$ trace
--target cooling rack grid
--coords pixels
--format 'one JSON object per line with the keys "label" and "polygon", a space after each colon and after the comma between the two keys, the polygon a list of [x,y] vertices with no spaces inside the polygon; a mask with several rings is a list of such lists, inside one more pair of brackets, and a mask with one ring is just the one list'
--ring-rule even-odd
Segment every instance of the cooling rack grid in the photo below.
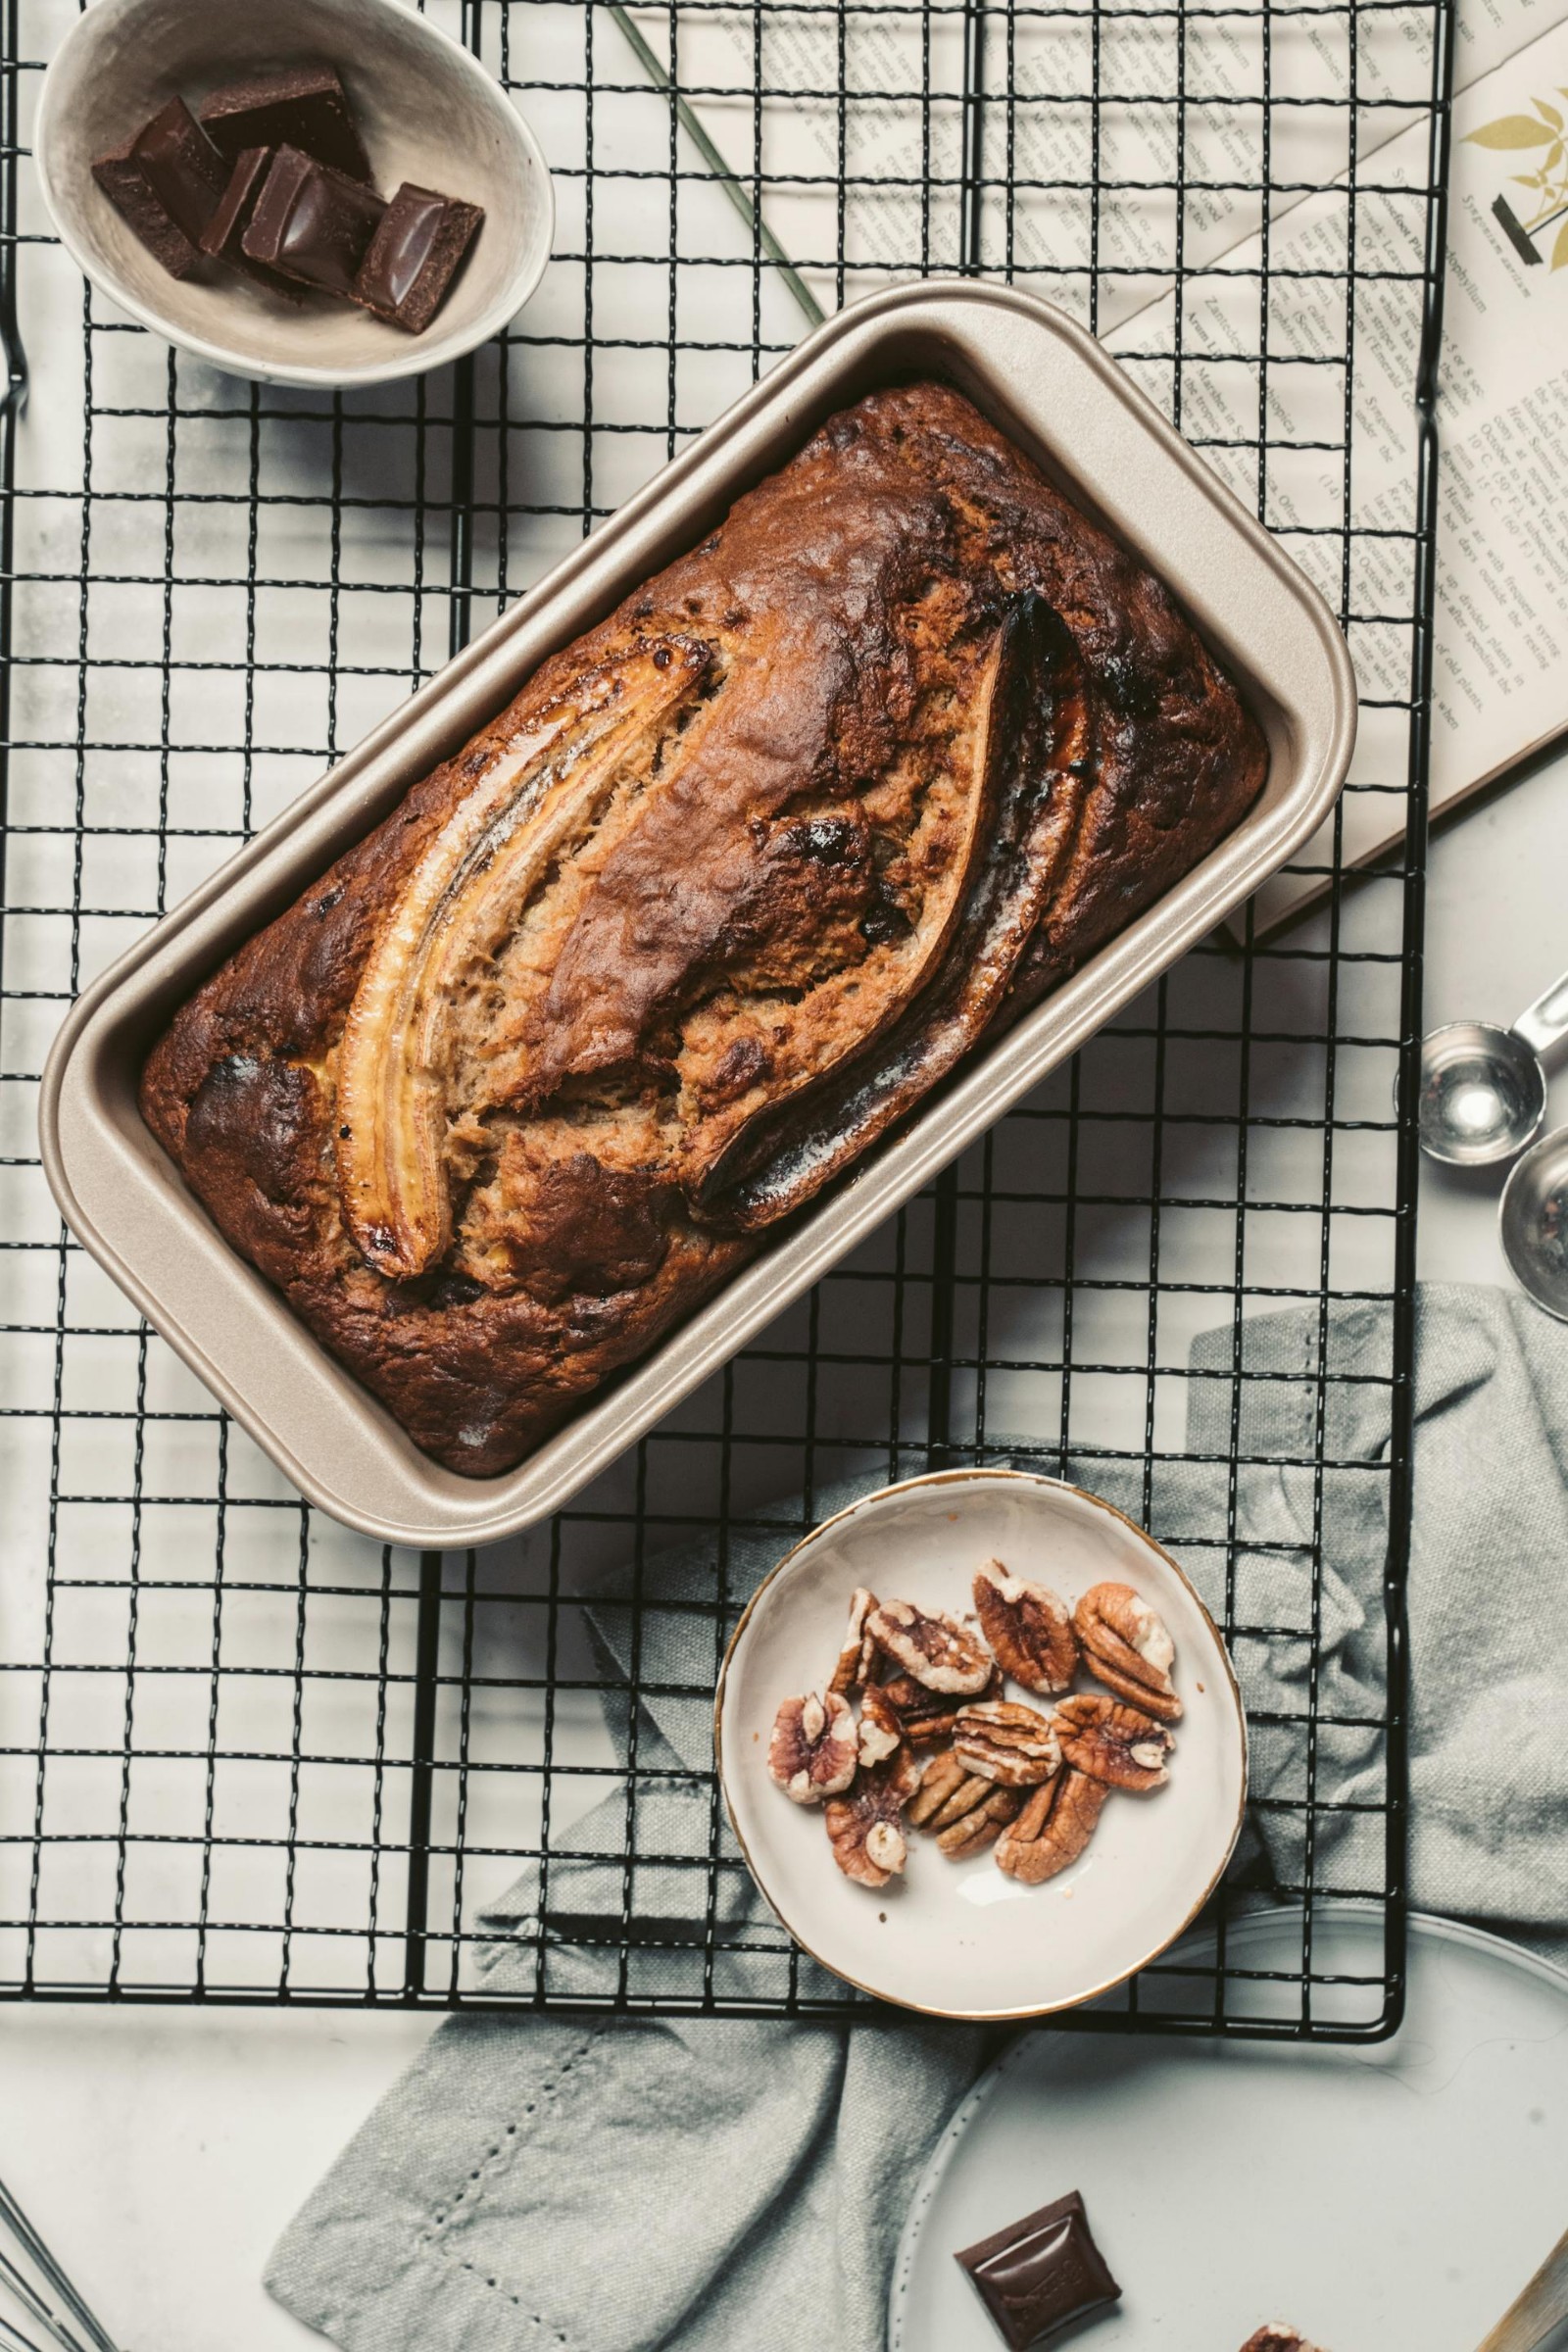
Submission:
{"label": "cooling rack grid", "polygon": [[[575,0],[476,0],[429,9],[496,71],[544,141],[561,199],[557,253],[538,297],[477,359],[418,383],[338,398],[249,386],[172,353],[92,297],[48,232],[26,148],[41,69],[73,15],[69,0],[4,0],[0,310],[12,358],[0,590],[6,774],[0,1392],[6,1551],[0,1586],[0,1990],[8,1996],[586,2006],[827,2016],[856,2002],[748,1907],[705,1746],[711,1680],[756,1560],[783,1550],[855,1478],[896,1478],[940,1462],[1021,1460],[1115,1494],[1189,1564],[1234,1643],[1271,1771],[1207,1967],[1145,1972],[1099,2026],[1373,2037],[1397,2021],[1403,1958],[1403,1656],[1416,1152],[1391,1102],[1417,1033],[1449,13],[1446,0],[1314,0],[1307,7],[689,0],[626,13]],[[1289,934],[1210,942],[550,1525],[477,1555],[382,1549],[311,1512],[60,1227],[36,1160],[36,1078],[66,1005],[107,962],[796,342],[809,318],[899,275],[956,269],[1004,274],[1066,305],[1107,342],[1319,580],[1348,629],[1365,691],[1356,792],[1407,803],[1407,848],[1367,879],[1347,879],[1342,819],[1304,854],[1326,895]],[[1348,1486],[1373,1480],[1389,1509],[1387,1703],[1347,1714],[1327,1670],[1325,1561]],[[1262,1886],[1300,1911],[1299,1967],[1260,1983],[1227,1958],[1225,1921]],[[1313,1963],[1319,1907],[1354,1895],[1383,1908],[1386,1967],[1348,1985]],[[1254,1344],[1258,1319],[1304,1303],[1316,1336],[1289,1400]],[[1362,388],[1371,352],[1399,383],[1401,446],[1374,464]],[[1390,1443],[1375,1468],[1342,1455],[1345,1402],[1370,1386],[1386,1400]],[[1249,1530],[1260,1481],[1290,1493],[1300,1524],[1263,1542]],[[1288,1652],[1290,1701],[1260,1671]]]}

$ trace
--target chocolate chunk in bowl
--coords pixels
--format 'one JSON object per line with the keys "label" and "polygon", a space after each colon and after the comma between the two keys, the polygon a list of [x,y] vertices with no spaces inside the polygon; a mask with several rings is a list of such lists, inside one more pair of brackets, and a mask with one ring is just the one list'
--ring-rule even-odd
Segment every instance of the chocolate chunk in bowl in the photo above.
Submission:
{"label": "chocolate chunk in bowl", "polygon": [[343,297],[350,295],[366,252],[387,209],[380,198],[358,180],[288,145],[276,150],[240,240],[245,256],[306,285]]}
{"label": "chocolate chunk in bowl", "polygon": [[464,263],[484,217],[481,208],[407,182],[391,198],[361,264],[352,291],[355,299],[391,323],[411,333],[422,333],[436,314]]}
{"label": "chocolate chunk in bowl", "polygon": [[228,175],[223,161],[193,118],[182,98],[171,99],[122,149],[99,157],[92,164],[93,178],[155,259],[175,278],[183,276],[198,264],[201,239],[223,195]]}
{"label": "chocolate chunk in bowl", "polygon": [[212,91],[200,102],[199,117],[210,138],[224,157],[234,161],[246,149],[289,145],[360,181],[369,181],[372,171],[346,92],[337,72],[329,66],[280,67],[270,72],[254,74]]}
{"label": "chocolate chunk in bowl", "polygon": [[275,156],[275,150],[260,146],[242,151],[233,163],[224,192],[199,241],[203,254],[252,276],[293,304],[304,299],[299,285],[245,254],[242,241]]}
{"label": "chocolate chunk in bowl", "polygon": [[[98,0],[72,24],[45,73],[34,129],[39,189],[64,245],[98,289],[141,324],[207,362],[236,374],[319,388],[367,385],[423,372],[475,348],[517,316],[550,259],[554,205],[548,170],[533,133],[489,70],[425,15],[395,0],[269,0],[266,8],[204,7],[177,0]],[[382,193],[409,181],[483,209],[485,225],[424,333],[411,336],[344,296],[312,291],[301,303],[247,270],[193,260],[199,236],[166,235],[158,257],[93,176],[92,163],[116,158],[174,90],[197,111],[214,93],[309,77],[318,68],[325,98],[339,83],[363,153]],[[236,105],[214,124],[233,152],[291,144],[357,180],[357,152],[322,135],[325,113],[306,122],[301,90],[277,107]],[[196,123],[218,167],[214,202],[227,180],[226,161]]]}

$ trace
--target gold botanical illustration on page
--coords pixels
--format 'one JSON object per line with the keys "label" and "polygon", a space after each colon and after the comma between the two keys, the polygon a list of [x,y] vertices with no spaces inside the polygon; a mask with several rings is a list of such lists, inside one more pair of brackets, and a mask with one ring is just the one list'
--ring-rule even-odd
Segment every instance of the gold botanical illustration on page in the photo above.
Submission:
{"label": "gold botanical illustration on page", "polygon": [[[1538,242],[1553,227],[1556,232],[1549,248],[1549,268],[1553,271],[1568,265],[1568,152],[1564,113],[1548,100],[1534,98],[1535,113],[1504,115],[1464,135],[1467,141],[1494,150],[1523,154],[1541,150],[1534,170],[1513,174],[1514,183],[1532,192],[1521,208],[1532,216],[1522,220],[1503,195],[1494,199],[1492,212],[1521,259],[1529,266],[1541,266],[1548,257]],[[1559,87],[1553,95],[1568,98],[1568,89]]]}

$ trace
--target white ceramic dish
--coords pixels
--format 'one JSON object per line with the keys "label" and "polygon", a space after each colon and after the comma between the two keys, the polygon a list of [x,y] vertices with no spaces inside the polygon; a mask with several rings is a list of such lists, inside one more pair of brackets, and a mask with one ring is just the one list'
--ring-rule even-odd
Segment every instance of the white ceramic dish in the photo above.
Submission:
{"label": "white ceramic dish", "polygon": [[[1108,1504],[1050,1477],[1002,1470],[943,1472],[885,1489],[826,1521],[787,1556],[751,1601],[726,1654],[715,1699],[715,1733],[724,1793],[736,1834],[762,1893],[798,1941],[835,1974],[887,2000],[931,2014],[995,2020],[1041,2015],[1094,1998],[1147,1964],[1189,1926],[1223,1873],[1239,1833],[1246,1790],[1246,1730],[1237,1687],[1221,1639],[1182,1570],[1146,1534]],[[819,1808],[795,1805],[768,1779],[765,1751],[775,1711],[786,1695],[821,1689],[836,1660],[854,1589],[966,1614],[973,1570],[990,1556],[1071,1599],[1107,1578],[1128,1582],[1161,1613],[1177,1645],[1176,1688],[1184,1705],[1167,1786],[1147,1796],[1114,1796],[1079,1863],[1038,1888],[1004,1876],[988,1852],[955,1864],[912,1832],[907,1871],[875,1894],[848,1880],[833,1863]]]}
{"label": "white ceramic dish", "polygon": [[[34,135],[38,185],[63,242],[94,285],[143,325],[218,367],[258,380],[320,387],[363,386],[421,373],[471,351],[511,320],[534,292],[548,261],[554,229],[553,188],[539,144],[475,57],[398,0],[95,0],[63,40],[44,77]],[[332,64],[345,84],[383,196],[407,179],[484,206],[485,220],[448,298],[425,333],[412,336],[350,305],[310,299],[300,309],[229,270],[178,281],[143,246],[91,177],[91,161],[119,146],[172,95],[194,100],[221,83],[280,66]]]}
{"label": "white ceramic dish", "polygon": [[[1274,2043],[1034,2033],[1019,2037],[960,2107],[933,2155],[911,2204],[892,2279],[888,2352],[998,2352],[999,2336],[952,2254],[1074,2186],[1084,2194],[1095,2235],[1124,2292],[1120,2306],[1082,2329],[1082,2352],[1234,2352],[1264,2321],[1288,2321],[1338,2352],[1472,2352],[1561,2233],[1568,2204],[1568,1974],[1494,1937],[1441,1920],[1411,1919],[1407,2012],[1397,2036],[1380,2044],[1309,2050]],[[1317,1920],[1314,1972],[1363,1980],[1383,1975],[1382,1909],[1348,1905]],[[1228,1958],[1249,1971],[1300,1971],[1300,1914],[1265,1913],[1230,1929]],[[1366,1992],[1348,1984],[1314,1988],[1319,2015],[1364,2012]],[[1260,1983],[1229,1993],[1277,2015],[1279,1987]]]}

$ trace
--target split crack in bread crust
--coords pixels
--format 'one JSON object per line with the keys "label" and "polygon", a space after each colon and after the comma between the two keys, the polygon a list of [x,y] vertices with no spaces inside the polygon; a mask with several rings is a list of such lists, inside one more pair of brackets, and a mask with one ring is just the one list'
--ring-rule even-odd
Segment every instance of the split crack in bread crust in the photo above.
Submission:
{"label": "split crack in bread crust", "polygon": [[747,1260],[760,1232],[809,1200],[986,1036],[1019,1015],[1205,856],[1252,804],[1267,764],[1262,736],[1168,594],[953,389],[926,382],[875,393],[825,423],[785,469],[743,498],[716,531],[539,669],[513,704],[238,953],[176,1014],[142,1074],[143,1115],[227,1239],[437,1460],[475,1477],[509,1470],[612,1373],[642,1355]]}

